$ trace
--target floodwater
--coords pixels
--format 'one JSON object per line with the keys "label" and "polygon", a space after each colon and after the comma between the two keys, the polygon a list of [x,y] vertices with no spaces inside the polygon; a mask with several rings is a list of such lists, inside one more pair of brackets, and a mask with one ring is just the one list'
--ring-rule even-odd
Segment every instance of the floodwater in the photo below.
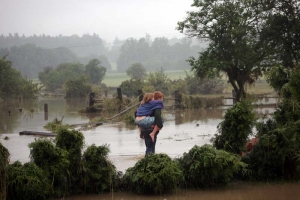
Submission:
{"label": "floodwater", "polygon": [[271,184],[263,183],[265,184],[235,182],[231,184],[226,187],[217,189],[201,190],[178,190],[171,194],[155,195],[139,195],[127,192],[119,192],[95,195],[73,196],[65,198],[63,199],[70,200],[299,200],[300,198],[299,183],[283,184]]}
{"label": "floodwater", "polygon": [[[32,142],[38,136],[18,135],[22,131],[40,131],[49,132],[42,127],[47,123],[52,121],[56,118],[60,121],[62,118],[64,124],[80,124],[89,122],[95,115],[79,115],[78,110],[86,107],[88,103],[83,100],[73,99],[74,100],[56,99],[43,99],[36,101],[25,102],[13,101],[0,102],[0,142],[10,151],[10,163],[18,160],[24,163],[29,161],[29,151],[28,144]],[[159,132],[156,148],[156,153],[165,153],[173,158],[182,156],[184,152],[188,152],[194,145],[200,146],[206,144],[211,144],[210,140],[217,131],[217,125],[221,122],[226,111],[226,108],[218,108],[214,109],[175,110],[163,110],[163,116],[165,121],[163,129]],[[233,183],[226,188],[215,190],[178,190],[174,194],[159,196],[141,196],[127,192],[104,194],[103,195],[79,196],[64,198],[77,200],[86,199],[94,200],[99,199],[147,199],[151,200],[158,199],[167,199],[171,200],[188,199],[268,199],[300,199],[300,185],[296,183],[283,185],[265,184],[260,185],[247,183]],[[108,144],[110,149],[109,157],[119,171],[125,172],[128,168],[133,166],[140,159],[144,157],[145,147],[144,140],[139,138],[139,130],[135,127],[126,127],[124,123],[120,122],[116,123],[106,123],[93,129],[82,131],[85,138],[85,145],[88,146],[93,144],[98,145]],[[258,116],[274,112],[274,108],[265,108],[255,109]],[[48,113],[43,112],[47,103]]]}

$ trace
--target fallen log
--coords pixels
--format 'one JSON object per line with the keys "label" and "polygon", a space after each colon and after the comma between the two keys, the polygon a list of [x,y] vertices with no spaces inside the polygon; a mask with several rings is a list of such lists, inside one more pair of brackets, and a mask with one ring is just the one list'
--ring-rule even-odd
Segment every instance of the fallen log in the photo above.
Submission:
{"label": "fallen log", "polygon": [[57,135],[58,134],[48,132],[44,132],[32,131],[22,131],[18,133],[20,134],[18,135],[36,135],[41,136],[56,137]]}

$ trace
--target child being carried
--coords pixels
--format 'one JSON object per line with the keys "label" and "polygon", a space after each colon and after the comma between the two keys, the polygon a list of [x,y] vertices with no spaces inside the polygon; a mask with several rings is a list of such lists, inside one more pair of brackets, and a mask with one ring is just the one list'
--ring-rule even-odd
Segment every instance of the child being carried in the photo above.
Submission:
{"label": "child being carried", "polygon": [[162,109],[164,108],[163,101],[161,100],[153,100],[154,95],[152,94],[154,93],[146,93],[138,109],[137,108],[135,123],[139,126],[140,130],[142,128],[149,128],[154,127],[152,132],[149,134],[153,142],[154,142],[155,133],[159,130],[159,127],[153,122],[155,122],[155,118],[154,116],[150,116],[152,115],[154,110],[158,108]]}

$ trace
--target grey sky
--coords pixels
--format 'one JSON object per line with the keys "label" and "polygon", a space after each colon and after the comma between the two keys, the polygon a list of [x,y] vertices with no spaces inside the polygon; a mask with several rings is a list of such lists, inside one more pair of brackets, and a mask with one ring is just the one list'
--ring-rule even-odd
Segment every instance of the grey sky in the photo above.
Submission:
{"label": "grey sky", "polygon": [[17,33],[20,35],[30,36],[34,34],[39,35],[43,34],[52,36],[56,36],[60,34],[67,36],[75,34],[81,36],[86,33],[91,34],[95,33],[108,42],[112,42],[116,36],[120,39],[126,39],[130,37],[138,38],[143,37],[148,33],[152,37],[182,37],[183,35],[176,30],[177,22],[183,20],[186,15],[186,11],[192,10],[191,5],[194,0],[0,0],[0,34],[7,35]]}

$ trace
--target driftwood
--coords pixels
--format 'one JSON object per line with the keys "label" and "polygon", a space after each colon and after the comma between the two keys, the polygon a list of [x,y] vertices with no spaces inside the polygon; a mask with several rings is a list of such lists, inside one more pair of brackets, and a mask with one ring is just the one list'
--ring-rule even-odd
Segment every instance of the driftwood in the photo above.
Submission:
{"label": "driftwood", "polygon": [[32,131],[22,131],[18,133],[20,134],[18,135],[36,135],[41,136],[56,137],[57,135],[58,134],[48,132],[44,132]]}

